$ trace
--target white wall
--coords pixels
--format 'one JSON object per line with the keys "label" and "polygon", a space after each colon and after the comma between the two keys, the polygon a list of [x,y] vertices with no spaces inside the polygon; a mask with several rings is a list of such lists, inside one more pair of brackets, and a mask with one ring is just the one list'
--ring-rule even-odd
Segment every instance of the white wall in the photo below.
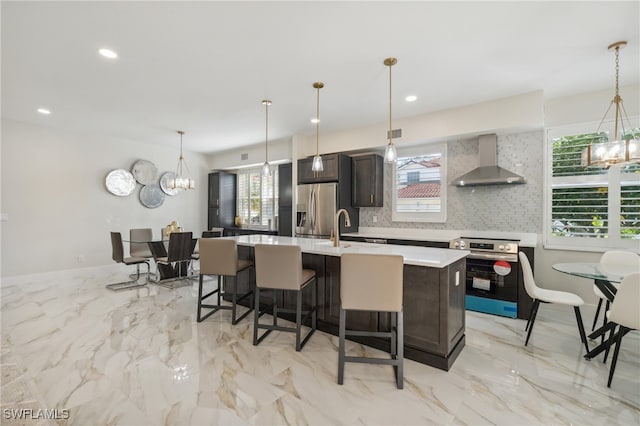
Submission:
{"label": "white wall", "polygon": [[[174,149],[93,135],[68,133],[7,120],[2,120],[2,212],[6,221],[1,222],[2,256],[2,277],[112,264],[109,231],[119,231],[126,237],[131,227],[152,227],[155,237],[160,237],[160,228],[176,219],[184,229],[198,234],[206,228],[207,178],[208,167],[205,156],[187,151],[184,155],[191,172],[196,181],[197,189],[166,198],[163,205],[155,209],[148,209],[139,202],[138,195],[141,184],[130,197],[117,197],[108,192],[105,185],[105,178],[109,171],[118,168],[130,169],[136,160],[145,159],[155,163],[160,174],[165,171],[175,171],[179,152]],[[84,262],[78,262],[78,256],[84,256]]]}
{"label": "white wall", "polygon": [[[408,144],[450,140],[454,138],[490,133],[509,133],[543,128],[544,122],[543,93],[538,91],[467,106],[425,114],[401,120],[394,120],[393,129],[402,128],[402,138],[394,140],[398,147]],[[384,149],[387,143],[386,136],[389,123],[379,123],[374,125],[341,131],[321,134],[319,148],[320,154],[345,151],[376,148]],[[302,158],[315,154],[315,135],[300,135],[293,147],[295,158]]]}
{"label": "white wall", "polygon": [[[207,155],[210,170],[231,169],[245,168],[254,166],[259,167],[263,165],[265,160],[265,144],[261,143]],[[269,162],[290,162],[292,159],[292,146],[291,138],[269,141],[268,152]],[[243,160],[241,156],[246,153],[247,158]]]}
{"label": "white wall", "polygon": [[[549,99],[545,103],[545,126],[548,128],[577,123],[584,123],[594,121],[599,122],[605,113],[614,95],[614,88],[564,97]],[[640,86],[636,85],[634,86],[624,86],[620,88],[620,94],[623,100],[624,107],[630,117],[640,114]],[[612,120],[614,116],[614,107],[612,106],[607,118]]]}

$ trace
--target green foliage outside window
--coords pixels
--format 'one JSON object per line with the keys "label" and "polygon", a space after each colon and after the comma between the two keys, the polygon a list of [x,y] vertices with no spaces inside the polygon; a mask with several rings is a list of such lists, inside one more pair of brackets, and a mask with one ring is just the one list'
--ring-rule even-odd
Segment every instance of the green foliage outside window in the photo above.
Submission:
{"label": "green foliage outside window", "polygon": [[[552,190],[552,234],[558,236],[596,238],[608,238],[609,221],[608,212],[610,199],[608,186],[590,185],[577,178],[574,184],[566,183],[554,186]],[[591,143],[608,142],[608,135],[602,132],[598,134],[590,133],[563,137],[552,140],[552,178],[563,179],[581,176],[603,175],[603,181],[608,181],[608,169],[604,167],[581,167],[581,152]],[[621,185],[614,190],[620,190],[620,238],[627,239],[640,238],[640,185],[626,184],[623,176]],[[640,173],[640,164],[622,165],[621,174]],[[633,134],[638,137],[640,129],[632,129]]]}

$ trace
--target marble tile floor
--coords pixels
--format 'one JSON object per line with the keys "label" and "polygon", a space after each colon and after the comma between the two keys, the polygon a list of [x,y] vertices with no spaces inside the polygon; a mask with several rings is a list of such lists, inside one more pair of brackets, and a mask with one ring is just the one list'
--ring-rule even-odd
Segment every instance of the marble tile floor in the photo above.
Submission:
{"label": "marble tile floor", "polygon": [[[466,346],[449,373],[411,361],[405,360],[405,390],[396,390],[391,367],[347,363],[344,386],[337,385],[337,338],[318,331],[300,353],[294,351],[292,334],[274,332],[257,347],[252,346],[252,322],[246,319],[236,326],[230,326],[229,311],[219,312],[201,323],[195,321],[197,284],[172,290],[153,285],[117,293],[104,289],[105,284],[126,278],[125,274],[81,272],[68,275],[39,276],[19,285],[1,287],[2,424],[143,425],[244,425],[315,424],[419,425],[442,424],[470,425],[581,424],[640,424],[640,338],[635,331],[625,337],[612,387],[606,388],[609,364],[584,360],[572,308],[542,305],[529,347],[524,347],[524,321],[467,312]],[[68,410],[68,419],[8,420],[6,410],[15,408]],[[348,341],[349,353],[376,354],[375,350]],[[593,311],[585,308],[583,316],[588,323]]]}

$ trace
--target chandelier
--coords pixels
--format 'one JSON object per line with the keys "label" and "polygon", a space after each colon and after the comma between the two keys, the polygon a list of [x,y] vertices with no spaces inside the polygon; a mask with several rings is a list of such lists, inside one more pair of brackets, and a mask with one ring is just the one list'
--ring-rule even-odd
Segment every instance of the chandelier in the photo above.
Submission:
{"label": "chandelier", "polygon": [[[622,47],[626,46],[627,41],[619,41],[608,46],[608,50],[615,50],[615,94],[600,123],[595,133],[598,138],[600,135],[600,129],[612,106],[615,105],[614,137],[613,141],[607,142],[593,143],[584,149],[581,156],[581,165],[584,167],[589,166],[608,167],[613,164],[632,163],[640,162],[640,145],[638,140],[633,133],[621,96],[619,94],[619,52]],[[624,119],[629,124],[625,127]]]}
{"label": "chandelier", "polygon": [[186,190],[191,189],[195,189],[195,180],[187,176],[183,175],[183,165],[188,174],[189,170],[185,160],[184,159],[182,151],[183,137],[184,131],[177,131],[178,134],[180,134],[180,154],[175,176],[176,177],[169,181],[169,186],[173,189],[181,189]]}
{"label": "chandelier", "polygon": [[319,125],[320,121],[319,110],[319,97],[320,89],[324,87],[324,83],[320,82],[313,83],[313,87],[317,89],[317,107],[316,116],[313,121],[316,123],[316,154],[313,159],[312,166],[312,171],[317,172],[323,171],[323,165],[322,158],[319,154]]}

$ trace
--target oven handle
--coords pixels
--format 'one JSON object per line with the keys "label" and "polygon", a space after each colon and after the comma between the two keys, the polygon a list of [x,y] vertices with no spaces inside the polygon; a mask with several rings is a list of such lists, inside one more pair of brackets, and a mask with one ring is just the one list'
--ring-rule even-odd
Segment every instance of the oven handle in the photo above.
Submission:
{"label": "oven handle", "polygon": [[509,262],[516,263],[518,260],[518,256],[511,254],[498,254],[476,253],[472,252],[466,257],[475,259],[498,260],[503,260]]}

